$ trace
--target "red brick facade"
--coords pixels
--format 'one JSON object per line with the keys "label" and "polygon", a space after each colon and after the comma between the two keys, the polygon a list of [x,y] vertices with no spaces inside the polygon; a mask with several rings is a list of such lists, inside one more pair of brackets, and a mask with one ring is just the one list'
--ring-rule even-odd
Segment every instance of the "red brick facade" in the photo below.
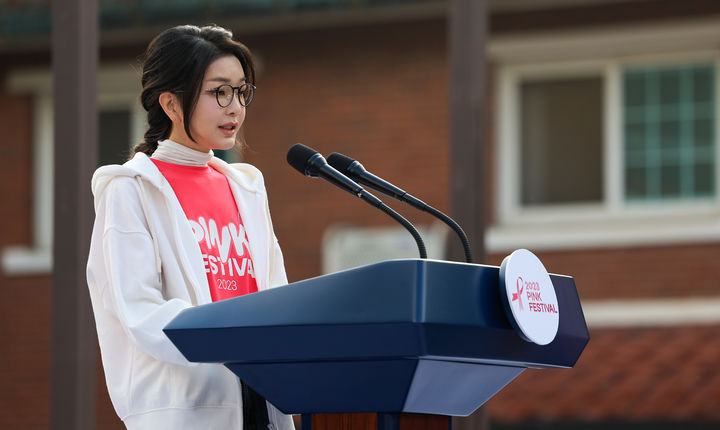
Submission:
{"label": "red brick facade", "polygon": [[[448,84],[446,60],[443,53],[443,26],[436,23],[396,27],[364,28],[291,34],[247,42],[262,62],[262,71],[258,79],[257,98],[247,116],[248,161],[257,165],[264,173],[269,191],[271,208],[277,235],[286,254],[287,271],[291,280],[299,280],[320,273],[321,242],[323,231],[328,225],[339,222],[364,226],[389,224],[387,216],[320,179],[305,178],[287,164],[284,156],[294,143],[301,142],[327,155],[335,150],[360,160],[367,168],[399,185],[434,206],[448,209]],[[431,220],[417,211],[398,207],[412,222],[427,223]],[[399,38],[391,37],[398,32],[409,36]],[[331,40],[343,40],[340,44],[329,43]]]}
{"label": "red brick facade", "polygon": [[[50,327],[51,305],[50,278],[46,276],[22,277],[8,277],[0,272],[0,286],[3,294],[0,303],[0,337],[3,341],[0,369],[0,427],[11,429],[47,428],[48,424],[50,389]],[[0,129],[2,133],[2,142],[0,146],[0,195],[2,199],[0,206],[0,248],[15,245],[30,245],[32,241],[31,210],[32,164],[32,127],[18,126],[32,124],[32,105],[31,98],[9,94],[4,87],[0,87]]]}
{"label": "red brick facade", "polygon": [[[0,194],[3,200],[0,213],[0,246],[28,244],[32,240],[31,225],[25,221],[31,218],[32,141],[32,127],[18,127],[18,125],[32,125],[32,102],[31,97],[9,94],[6,88],[0,86],[0,130],[2,130],[2,145],[0,145],[0,169],[3,179],[0,183]],[[0,80],[4,78],[0,73]]]}
{"label": "red brick facade", "polygon": [[[720,244],[695,245],[603,249],[537,253],[550,272],[573,275],[577,285],[580,298],[586,300],[625,298],[637,299],[705,296],[717,296],[720,289]],[[505,255],[492,255],[488,260],[489,264],[500,264]]]}

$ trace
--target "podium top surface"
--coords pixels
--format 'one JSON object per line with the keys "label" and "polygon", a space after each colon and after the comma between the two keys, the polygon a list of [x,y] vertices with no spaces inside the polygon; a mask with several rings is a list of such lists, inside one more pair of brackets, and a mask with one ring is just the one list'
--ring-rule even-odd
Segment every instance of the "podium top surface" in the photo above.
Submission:
{"label": "podium top surface", "polygon": [[513,329],[504,312],[500,298],[499,267],[421,259],[386,261],[301,281],[277,288],[184,310],[165,328],[165,332],[189,360],[205,362],[259,362],[364,359],[375,357],[423,357],[432,359],[503,364],[530,367],[572,367],[588,342],[589,336],[573,279],[567,276],[550,275],[557,295],[560,319],[557,337],[550,344],[542,346],[525,341]]}

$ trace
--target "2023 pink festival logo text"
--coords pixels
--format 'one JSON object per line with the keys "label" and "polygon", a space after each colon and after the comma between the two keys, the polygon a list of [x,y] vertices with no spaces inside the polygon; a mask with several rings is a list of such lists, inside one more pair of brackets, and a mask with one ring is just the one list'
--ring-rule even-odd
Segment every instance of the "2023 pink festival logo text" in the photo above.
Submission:
{"label": "2023 pink festival logo text", "polygon": [[527,299],[528,310],[532,312],[545,313],[558,313],[555,305],[553,304],[544,303],[541,296],[540,285],[538,282],[532,282],[524,281],[522,277],[518,277],[516,281],[516,292],[512,293],[511,302],[518,301],[518,308],[520,311],[524,311],[523,300],[523,290]]}

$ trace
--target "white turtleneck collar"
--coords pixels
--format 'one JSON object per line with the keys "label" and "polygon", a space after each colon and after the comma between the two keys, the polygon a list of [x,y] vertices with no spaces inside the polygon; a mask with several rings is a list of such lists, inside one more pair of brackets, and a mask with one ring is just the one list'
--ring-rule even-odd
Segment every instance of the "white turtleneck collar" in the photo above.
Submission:
{"label": "white turtleneck collar", "polygon": [[158,142],[158,146],[150,158],[161,161],[180,165],[191,166],[205,167],[214,155],[212,150],[206,153],[195,150],[170,140],[166,139]]}

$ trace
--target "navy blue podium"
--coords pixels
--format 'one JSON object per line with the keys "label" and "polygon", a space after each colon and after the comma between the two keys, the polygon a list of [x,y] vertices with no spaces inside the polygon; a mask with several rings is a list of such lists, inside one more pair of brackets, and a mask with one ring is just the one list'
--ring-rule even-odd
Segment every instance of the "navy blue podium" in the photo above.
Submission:
{"label": "navy blue podium", "polygon": [[371,412],[386,413],[405,412],[454,416],[468,416],[527,368],[568,368],[575,364],[590,338],[573,279],[567,276],[550,275],[558,300],[560,316],[557,336],[550,344],[542,346],[525,341],[516,333],[504,312],[500,296],[498,267],[422,259],[387,261],[301,281],[278,288],[184,310],[165,329],[166,334],[189,361],[222,363],[285,413],[305,414]]}

